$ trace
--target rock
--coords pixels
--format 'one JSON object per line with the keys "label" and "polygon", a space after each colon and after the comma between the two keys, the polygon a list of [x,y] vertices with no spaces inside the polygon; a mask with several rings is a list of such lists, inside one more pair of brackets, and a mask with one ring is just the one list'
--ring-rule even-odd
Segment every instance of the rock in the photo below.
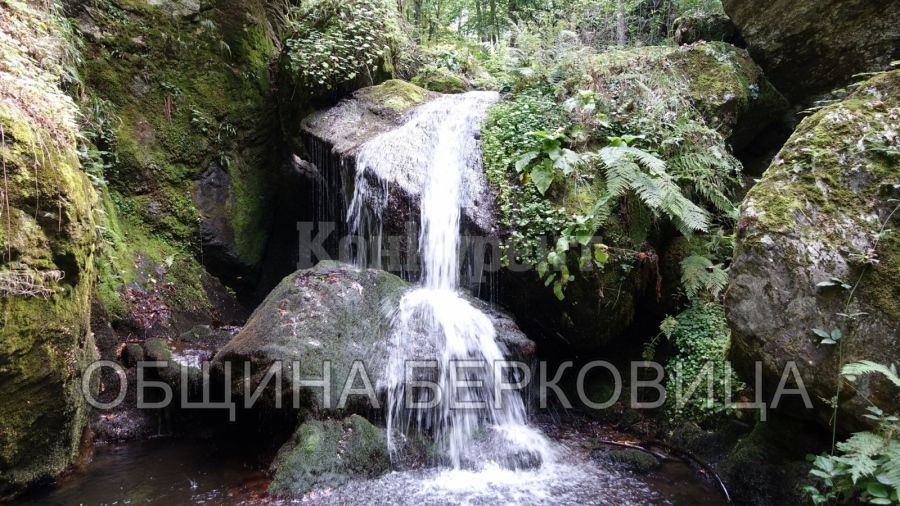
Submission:
{"label": "rock", "polygon": [[[117,9],[94,9],[89,2],[75,2],[71,15],[104,36],[85,39],[83,77],[100,111],[96,150],[108,152],[103,178],[108,182],[100,196],[104,215],[105,240],[114,251],[100,276],[101,294],[110,314],[121,286],[141,279],[140,268],[150,264],[158,266],[174,255],[169,268],[173,290],[164,291],[161,298],[170,306],[181,333],[197,323],[210,323],[215,304],[206,292],[209,278],[216,277],[237,290],[252,288],[259,270],[273,213],[272,203],[279,184],[275,170],[284,151],[275,149],[280,128],[269,80],[269,62],[273,49],[261,0],[129,0]],[[117,57],[109,58],[109,40],[116,40]],[[199,322],[189,321],[187,313],[203,315]]]}
{"label": "rock", "polygon": [[707,16],[683,16],[676,19],[673,24],[674,36],[674,42],[679,45],[696,43],[702,41],[720,41],[739,45],[739,36],[733,22],[727,16],[717,15],[709,15]]}
{"label": "rock", "polygon": [[460,93],[472,90],[471,86],[462,78],[444,68],[430,69],[424,70],[412,78],[411,82],[430,91],[442,93]]}
{"label": "rock", "polygon": [[83,438],[89,439],[87,403],[83,392],[97,393],[99,374],[82,382],[83,371],[98,357],[90,325],[92,284],[95,276],[94,249],[100,241],[96,194],[78,158],[76,129],[79,109],[62,88],[65,48],[70,46],[61,27],[66,23],[49,4],[26,2],[3,7],[3,32],[0,47],[5,63],[0,68],[0,78],[4,82],[0,107],[0,157],[4,169],[0,267],[0,399],[0,497],[5,497],[38,481],[53,478],[78,460]]}
{"label": "rock", "polygon": [[194,202],[204,218],[200,231],[204,253],[209,261],[219,263],[223,265],[241,266],[246,270],[247,266],[243,264],[236,250],[235,233],[225,204],[232,198],[231,191],[232,184],[230,176],[227,171],[213,164],[205,171],[197,182],[194,197]]}
{"label": "rock", "polygon": [[124,365],[128,367],[134,367],[139,362],[144,360],[145,358],[144,352],[142,347],[136,343],[128,343],[123,347],[121,354],[121,358]]}
{"label": "rock", "polygon": [[646,474],[656,469],[660,464],[659,460],[654,456],[642,451],[629,448],[622,449],[614,448],[604,448],[591,452],[591,458],[597,461],[611,464],[616,467],[637,473]]}
{"label": "rock", "polygon": [[382,84],[360,89],[334,107],[312,114],[302,120],[302,133],[328,145],[332,151],[341,157],[351,156],[360,145],[380,134],[401,126],[404,119],[403,113],[413,107],[434,99],[439,96],[415,85],[401,80],[389,80]]}
{"label": "rock", "polygon": [[[833,410],[820,399],[830,399],[838,389],[839,364],[869,359],[886,365],[900,361],[900,305],[900,239],[893,235],[883,236],[876,246],[875,235],[882,227],[895,228],[897,217],[885,224],[900,195],[900,170],[897,163],[897,118],[900,114],[900,70],[875,76],[842,102],[829,106],[803,121],[756,186],[747,195],[737,227],[737,244],[725,301],[728,321],[732,329],[731,357],[742,378],[753,385],[754,363],[761,360],[766,398],[770,401],[788,362],[795,361],[815,409],[803,409],[798,395],[785,397],[787,413],[828,424]],[[879,374],[861,376],[852,384],[842,383],[837,424],[842,432],[864,428],[870,421],[861,417],[872,402],[888,413],[900,411],[900,390]],[[835,346],[821,344],[813,329],[844,328],[841,362]],[[816,286],[837,277],[850,285],[859,284],[847,306],[849,292],[840,287]],[[849,328],[839,313],[867,312]],[[880,262],[866,267],[863,260],[874,252]]]}
{"label": "rock", "polygon": [[891,61],[900,59],[900,3],[893,1],[882,2],[863,0],[723,0],[723,7],[740,32],[752,57],[763,69],[776,88],[795,103],[803,103],[813,95],[848,85],[854,81],[853,75],[864,72],[888,69]]}
{"label": "rock", "polygon": [[784,418],[774,414],[770,420],[757,423],[752,431],[744,437],[726,454],[717,467],[720,476],[726,483],[733,497],[740,497],[743,503],[764,506],[778,506],[788,504],[803,504],[808,500],[802,490],[804,486],[813,484],[815,478],[808,474],[812,466],[804,457],[809,453],[818,454],[827,451],[827,439],[798,420]]}
{"label": "rock", "polygon": [[300,426],[287,443],[282,446],[271,467],[275,473],[268,492],[278,497],[290,497],[298,499],[313,489],[334,488],[344,484],[353,479],[377,477],[387,471],[390,462],[383,432],[358,415],[353,415],[343,420],[309,421]]}
{"label": "rock", "polygon": [[[358,156],[363,145],[379,135],[402,127],[419,110],[412,107],[436,99],[438,95],[403,81],[391,80],[381,85],[362,89],[331,109],[311,115],[303,121],[303,132],[324,156],[314,155],[314,161],[325,178],[354,181]],[[419,116],[422,127],[410,135],[416,143],[412,150],[407,139],[395,140],[393,145],[383,149],[392,151],[394,164],[381,163],[376,167],[370,165],[365,177],[370,189],[366,203],[367,208],[377,208],[385,197],[378,189],[387,188],[387,195],[382,214],[382,230],[385,235],[402,238],[401,251],[407,251],[410,244],[415,248],[416,240],[409,237],[408,227],[419,231],[419,203],[426,167],[421,161],[423,157],[431,156],[436,144],[436,136],[432,135],[434,115]],[[470,126],[473,130],[473,138],[461,148],[469,153],[467,171],[463,179],[467,186],[462,192],[462,225],[467,234],[488,237],[494,233],[493,198],[484,178],[480,163],[478,140],[480,120],[472,115]],[[495,94],[484,93],[470,99],[488,103],[497,99]],[[464,100],[461,96],[452,99]]]}
{"label": "rock", "polygon": [[223,329],[214,329],[207,325],[199,325],[180,335],[178,341],[196,345],[208,346],[218,348],[228,343],[234,336],[231,331]]}
{"label": "rock", "polygon": [[670,428],[671,444],[686,449],[706,462],[724,481],[732,498],[743,504],[766,506],[797,505],[804,504],[807,499],[803,496],[802,487],[813,484],[816,478],[809,475],[811,464],[804,459],[808,453],[819,454],[829,449],[831,441],[830,433],[824,433],[813,425],[768,412],[767,421],[745,426],[741,423],[723,423],[715,431],[707,431],[690,422]]}
{"label": "rock", "polygon": [[[176,360],[166,340],[158,338],[153,338],[146,341],[143,346],[146,361],[166,362],[167,366],[155,368],[156,374],[167,384],[172,387],[174,394],[173,401],[178,404],[178,393],[186,388],[193,392],[201,392],[203,377],[200,368],[184,365]],[[188,384],[183,383],[186,377]]]}
{"label": "rock", "polygon": [[[213,374],[222,377],[225,362],[232,362],[232,382],[234,395],[243,395],[243,363],[249,361],[252,365],[251,385],[257,385],[271,365],[278,361],[282,361],[285,376],[283,396],[285,406],[292,406],[291,374],[299,374],[299,379],[312,380],[323,378],[324,361],[330,362],[331,379],[330,398],[326,404],[322,387],[302,387],[299,395],[302,405],[296,407],[319,412],[338,409],[341,394],[355,362],[359,362],[365,370],[365,376],[374,388],[380,384],[388,355],[393,344],[389,342],[390,322],[386,312],[400,300],[408,285],[398,277],[385,271],[370,269],[360,270],[330,261],[322,261],[314,268],[297,272],[285,278],[254,313],[238,335],[220,350],[212,364]],[[507,316],[495,311],[488,314],[498,328],[498,336],[514,356],[520,356],[529,361],[533,356],[533,343],[523,336]],[[365,396],[353,395],[344,409],[350,411],[367,403]],[[262,402],[269,407],[274,403],[273,387],[269,385],[262,397]],[[356,387],[362,384],[362,372],[357,371]],[[295,361],[299,361],[299,372],[295,373],[290,368]],[[424,349],[430,348],[419,344],[409,344]]]}

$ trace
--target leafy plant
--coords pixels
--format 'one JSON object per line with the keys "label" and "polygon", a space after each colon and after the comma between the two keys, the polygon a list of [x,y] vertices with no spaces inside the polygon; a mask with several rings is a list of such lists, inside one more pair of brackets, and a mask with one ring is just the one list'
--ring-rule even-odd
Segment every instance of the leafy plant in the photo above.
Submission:
{"label": "leafy plant", "polygon": [[[689,307],[674,318],[676,324],[664,319],[665,328],[661,328],[663,332],[669,331],[677,352],[666,366],[668,378],[680,378],[681,391],[685,393],[689,386],[695,382],[699,382],[690,400],[682,405],[677,404],[679,381],[668,381],[666,385],[667,400],[671,416],[675,419],[685,419],[701,422],[720,412],[729,411],[732,407],[722,402],[726,397],[733,398],[733,393],[745,388],[726,364],[726,353],[730,343],[730,331],[725,319],[724,306],[717,302],[707,302],[701,299],[692,298]],[[713,385],[713,396],[708,396],[707,381],[710,377]]]}
{"label": "leafy plant", "polygon": [[376,70],[379,64],[386,70],[390,70],[393,48],[402,35],[399,30],[395,4],[384,0],[318,0],[304,3],[292,15],[293,20],[289,24],[289,31],[284,43],[284,53],[294,84],[309,91],[323,88],[330,89],[342,83],[353,80],[362,73],[368,74]]}
{"label": "leafy plant", "polygon": [[728,274],[721,264],[715,264],[708,257],[699,255],[690,255],[681,262],[682,272],[681,282],[688,296],[692,298],[701,293],[705,293],[713,299],[717,298],[728,282]]}

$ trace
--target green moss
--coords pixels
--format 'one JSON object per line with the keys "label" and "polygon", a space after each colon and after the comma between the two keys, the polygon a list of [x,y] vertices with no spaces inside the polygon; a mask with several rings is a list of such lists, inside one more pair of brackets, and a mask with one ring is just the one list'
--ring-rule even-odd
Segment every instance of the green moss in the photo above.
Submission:
{"label": "green moss", "polygon": [[300,426],[288,442],[280,450],[272,466],[276,471],[268,491],[278,496],[299,498],[313,489],[338,487],[353,479],[378,476],[387,470],[389,462],[383,432],[358,415],[354,415],[342,421],[327,420],[323,421],[309,421]]}
{"label": "green moss", "polygon": [[382,84],[364,89],[358,92],[361,99],[391,110],[398,113],[408,109],[423,102],[427,94],[427,90],[405,81],[399,80],[388,80]]}
{"label": "green moss", "polygon": [[461,93],[472,89],[463,79],[444,68],[436,68],[413,77],[412,82],[428,90],[443,93]]}
{"label": "green moss", "polygon": [[[820,221],[841,226],[817,227],[816,231],[823,231],[825,239],[832,247],[859,254],[841,233],[851,224],[859,230],[876,232],[881,224],[870,221],[873,213],[885,218],[892,208],[884,189],[900,183],[897,156],[889,150],[878,150],[884,141],[883,134],[892,128],[882,111],[896,111],[900,106],[900,71],[880,75],[860,86],[856,92],[842,102],[826,107],[802,122],[759,183],[748,194],[748,201],[752,201],[757,215],[743,218],[748,230],[738,247],[756,249],[765,234],[761,231],[789,234],[804,233],[795,220],[813,210]],[[896,303],[900,285],[900,259],[898,253],[900,246],[894,237],[886,236],[879,245],[879,263],[869,270],[860,286],[862,295],[870,300],[880,310],[894,318],[900,318],[900,308]],[[812,260],[798,252],[785,258],[792,266],[807,267]]]}
{"label": "green moss", "polygon": [[[94,221],[96,196],[79,163],[75,145],[74,124],[69,121],[78,114],[73,103],[59,88],[62,59],[55,51],[66,43],[49,4],[6,3],[0,24],[5,36],[0,45],[4,57],[0,71],[9,86],[17,87],[27,83],[27,90],[8,89],[0,106],[0,127],[3,133],[0,152],[4,172],[3,191],[5,196],[0,223],[0,395],[5,401],[0,413],[0,497],[39,480],[57,475],[75,461],[89,411],[82,392],[81,372],[97,357],[89,323],[94,244],[97,238]],[[24,294],[20,286],[9,281],[16,275],[30,277],[36,285],[47,289],[46,296]],[[96,391],[97,382],[89,380],[86,388]],[[56,270],[65,275],[45,278]],[[41,40],[40,50],[28,46]]]}

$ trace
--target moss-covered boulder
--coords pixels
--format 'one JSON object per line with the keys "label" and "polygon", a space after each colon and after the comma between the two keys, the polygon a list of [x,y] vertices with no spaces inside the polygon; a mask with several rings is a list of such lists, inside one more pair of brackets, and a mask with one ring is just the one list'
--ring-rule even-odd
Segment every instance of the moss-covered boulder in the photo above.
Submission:
{"label": "moss-covered boulder", "polygon": [[854,74],[888,69],[891,61],[900,59],[900,33],[896,28],[900,23],[900,5],[896,2],[875,2],[864,0],[723,0],[723,7],[742,35],[754,60],[763,68],[773,84],[793,102],[803,103],[809,97],[852,83]]}
{"label": "moss-covered boulder", "polygon": [[275,496],[299,499],[312,490],[338,487],[354,479],[374,478],[387,471],[390,462],[383,430],[376,427],[357,414],[343,420],[315,420],[304,423],[297,429],[288,442],[283,445],[271,466],[274,476],[268,491]]}
{"label": "moss-covered boulder", "polygon": [[624,470],[642,474],[647,474],[659,467],[660,461],[654,456],[644,451],[628,448],[606,448],[595,450],[591,454],[591,458],[596,461]]}
{"label": "moss-covered boulder", "polygon": [[[283,370],[283,406],[321,412],[332,410],[350,411],[369,404],[365,395],[352,395],[341,405],[341,396],[349,379],[354,381],[352,388],[361,388],[367,378],[373,388],[380,385],[392,347],[389,314],[409,286],[398,277],[383,270],[360,269],[330,261],[322,261],[315,268],[299,271],[285,278],[254,313],[238,335],[218,352],[212,364],[214,374],[221,378],[226,364],[231,362],[233,393],[239,397],[244,391],[244,363],[251,363],[251,384],[255,389],[272,365],[280,360]],[[509,317],[484,305],[480,307],[494,323],[498,338],[514,356],[528,361],[533,358],[534,345],[518,329]],[[331,383],[327,403],[321,386],[298,386],[299,405],[294,406],[292,378],[314,381],[323,378],[324,367],[329,367]],[[260,401],[270,408],[275,401],[275,386],[269,383]],[[431,349],[427,344],[413,343],[415,349]]]}
{"label": "moss-covered boulder", "polygon": [[413,83],[428,90],[441,93],[460,93],[471,90],[471,86],[462,78],[447,69],[442,67],[438,67],[424,70],[412,78]]}
{"label": "moss-covered boulder", "polygon": [[[610,99],[614,100],[618,97],[626,99],[617,112],[619,116],[651,114],[650,107],[659,106],[658,100],[676,100],[685,96],[702,116],[708,126],[720,133],[734,149],[741,149],[757,134],[786,110],[788,104],[784,98],[770,83],[761,69],[744,50],[723,42],[699,42],[674,48],[655,46],[602,53],[594,57],[590,64],[593,82],[603,83]],[[643,96],[628,91],[639,81],[649,87],[655,96]],[[669,97],[659,96],[664,91]],[[651,123],[647,128],[655,128]]]}
{"label": "moss-covered boulder", "polygon": [[439,95],[402,80],[388,80],[382,84],[360,89],[334,107],[314,113],[303,119],[302,126],[303,134],[327,145],[330,150],[340,157],[349,157],[365,142],[383,133],[402,125],[406,112],[414,107],[437,98]]}
{"label": "moss-covered boulder", "polygon": [[[82,388],[82,371],[97,357],[90,327],[90,295],[94,276],[93,257],[97,236],[95,226],[97,196],[78,159],[76,129],[77,106],[60,88],[71,40],[66,40],[58,5],[51,3],[6,2],[0,15],[0,51],[3,55],[0,72],[0,163],[3,175],[0,211],[0,395],[4,401],[0,414],[0,497],[41,479],[56,476],[77,459],[89,409]],[[95,392],[98,384],[88,380],[86,391]]]}
{"label": "moss-covered boulder", "polygon": [[[862,427],[868,420],[861,417],[871,402],[888,412],[900,411],[900,390],[879,374],[860,376],[852,385],[839,377],[840,365],[864,359],[890,365],[900,360],[900,305],[900,240],[894,235],[878,235],[882,230],[895,228],[899,212],[893,214],[900,194],[900,143],[898,139],[900,108],[900,71],[875,76],[842,102],[829,106],[803,121],[756,186],[746,195],[737,229],[737,243],[726,300],[727,317],[733,332],[731,353],[736,367],[751,385],[755,362],[761,361],[767,398],[771,399],[788,361],[795,361],[815,409],[791,409],[791,415],[815,418],[827,425],[833,409],[823,401],[839,392],[838,429],[848,431]],[[812,332],[817,328],[831,333],[834,328],[842,329],[842,352]],[[866,313],[850,321],[840,314]],[[852,291],[840,285],[857,285]]]}

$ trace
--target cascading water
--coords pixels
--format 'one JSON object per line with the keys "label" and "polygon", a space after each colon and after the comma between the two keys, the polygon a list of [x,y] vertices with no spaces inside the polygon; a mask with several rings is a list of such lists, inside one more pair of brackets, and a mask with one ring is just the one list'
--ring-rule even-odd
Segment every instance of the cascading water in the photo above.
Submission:
{"label": "cascading water", "polygon": [[[488,317],[470,305],[459,293],[460,209],[474,205],[475,196],[485,187],[477,135],[487,107],[499,98],[495,92],[473,92],[439,98],[418,108],[403,126],[363,144],[357,156],[357,174],[348,213],[350,229],[380,243],[381,214],[388,203],[388,179],[420,198],[421,219],[419,249],[422,273],[420,287],[404,295],[393,315],[394,345],[384,386],[388,392],[389,446],[393,449],[397,439],[412,430],[432,433],[452,467],[473,466],[499,461],[512,468],[549,459],[551,452],[542,435],[527,426],[525,407],[519,394],[496,397],[495,388],[509,368],[494,368],[505,360],[506,348],[496,340],[496,332]],[[435,366],[428,379],[439,386],[437,393],[431,389],[406,390],[414,360],[420,368]],[[373,258],[359,255],[359,262],[371,266]],[[376,247],[369,252],[376,258],[381,255]],[[424,358],[433,363],[422,364]]]}

